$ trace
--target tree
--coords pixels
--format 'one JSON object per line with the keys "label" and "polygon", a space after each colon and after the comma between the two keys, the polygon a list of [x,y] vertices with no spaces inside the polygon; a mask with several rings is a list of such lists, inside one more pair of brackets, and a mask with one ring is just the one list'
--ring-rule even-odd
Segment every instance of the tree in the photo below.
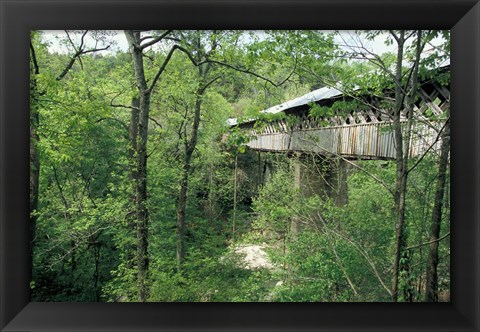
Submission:
{"label": "tree", "polygon": [[[31,213],[33,263],[32,292],[34,300],[45,301],[385,301],[396,301],[443,300],[448,281],[449,234],[448,173],[449,127],[448,98],[442,69],[431,71],[446,49],[443,45],[427,56],[421,51],[438,32],[423,31],[390,31],[389,42],[399,47],[396,54],[377,55],[363,47],[336,48],[334,34],[315,31],[184,31],[126,30],[128,52],[95,52],[104,46],[106,31],[68,31],[62,40],[68,52],[54,54],[39,34],[31,35]],[[326,152],[312,153],[304,183],[295,182],[294,160],[291,153],[252,153],[245,144],[255,133],[276,123],[290,131],[295,125],[293,114],[259,112],[316,88],[333,84],[344,92],[344,97],[305,107],[309,121],[327,125],[330,116],[354,117],[357,111],[371,111],[392,125],[378,132],[395,138],[397,155],[391,160],[355,160]],[[260,245],[272,266],[251,270],[235,248],[239,246]],[[411,156],[409,142],[422,137],[419,126],[437,138],[422,156]],[[257,118],[251,131],[227,126],[227,117]],[[327,166],[333,160],[349,165],[338,175]],[[297,235],[292,233],[292,221],[301,226]],[[341,187],[333,183],[345,179],[349,184]],[[371,31],[366,37],[375,39],[378,34]]]}
{"label": "tree", "polygon": [[39,107],[39,98],[40,92],[38,88],[38,82],[37,78],[40,73],[40,69],[37,58],[34,43],[38,43],[35,31],[31,32],[30,39],[30,122],[30,253],[33,257],[33,248],[36,235],[36,226],[37,220],[36,213],[38,209],[39,182],[40,172],[40,162],[38,152],[38,147],[39,137],[38,133],[39,119],[39,113],[37,108]]}
{"label": "tree", "polygon": [[[147,276],[148,266],[148,225],[147,190],[147,153],[148,127],[151,97],[152,91],[173,54],[174,48],[172,48],[153,78],[151,83],[147,84],[144,65],[144,56],[143,51],[147,48],[163,40],[171,31],[164,32],[158,36],[149,38],[141,37],[141,31],[126,30],[125,35],[127,39],[131,56],[138,93],[139,102],[138,109],[133,105],[132,112],[138,112],[138,125],[136,149],[136,161],[135,182],[136,204],[137,236],[137,269],[138,297],[140,301],[145,302],[148,296]],[[131,117],[136,122],[136,114]],[[152,39],[142,43],[146,39]]]}
{"label": "tree", "polygon": [[[41,165],[39,153],[39,148],[40,140],[39,129],[41,124],[40,113],[39,109],[43,107],[42,102],[42,97],[49,93],[48,88],[51,84],[44,80],[45,75],[39,79],[41,72],[41,65],[38,56],[39,50],[42,54],[46,53],[46,45],[40,41],[41,34],[35,30],[30,33],[30,73],[31,77],[30,82],[30,224],[30,252],[32,256],[36,237],[37,219],[40,187],[40,169]],[[103,34],[94,33],[93,38],[96,42],[95,47],[86,47],[85,38],[90,30],[80,31],[71,31],[65,30],[65,38],[64,43],[68,43],[69,48],[73,49],[74,53],[70,57],[66,65],[59,69],[59,73],[55,78],[56,82],[62,80],[73,67],[76,61],[82,61],[82,56],[105,50],[106,50],[112,45],[106,44]],[[71,35],[81,35],[80,40],[78,44],[73,41]]]}
{"label": "tree", "polygon": [[[426,70],[429,65],[433,65],[445,56],[436,54],[426,60],[422,59],[422,53],[425,47],[440,32],[436,31],[393,31],[389,31],[390,38],[387,43],[395,43],[397,50],[396,56],[392,58],[384,57],[374,53],[364,46],[363,42],[357,39],[357,44],[348,45],[349,51],[346,57],[368,61],[375,67],[381,71],[381,75],[393,81],[393,97],[390,103],[386,98],[381,107],[377,107],[370,101],[365,101],[366,105],[391,118],[395,143],[396,178],[393,193],[396,214],[397,218],[395,228],[395,250],[393,263],[392,301],[398,301],[399,294],[399,282],[403,274],[407,273],[409,265],[408,251],[405,250],[407,241],[405,221],[406,201],[407,196],[410,152],[409,150],[414,121],[417,116],[414,112],[419,99],[418,91],[419,73]],[[380,32],[368,32],[366,38],[372,40],[378,36]],[[392,109],[391,113],[384,113],[385,104]],[[366,72],[362,80],[371,78],[371,73]],[[352,91],[350,95],[358,96],[359,94]],[[346,78],[345,86],[351,86]],[[411,46],[406,43],[412,39]],[[372,90],[369,85],[364,85],[368,89]],[[361,98],[354,98],[363,102]],[[386,91],[380,91],[383,95]],[[404,64],[408,63],[407,69]]]}
{"label": "tree", "polygon": [[[197,31],[191,33],[186,32],[183,37],[184,43],[192,45],[192,49],[188,54],[190,58],[195,60],[194,63],[197,67],[197,86],[194,92],[194,108],[193,123],[191,127],[191,132],[183,138],[184,149],[184,153],[177,208],[177,269],[181,271],[182,264],[185,258],[185,226],[187,196],[189,177],[191,171],[192,157],[197,145],[198,139],[198,131],[200,124],[202,108],[205,93],[208,87],[220,78],[217,76],[211,77],[211,65],[208,61],[210,54],[215,52],[218,45],[215,33],[212,33],[208,52],[203,44],[208,37]],[[184,36],[188,33],[188,37]]]}
{"label": "tree", "polygon": [[[180,31],[182,46],[175,46],[184,53],[197,68],[197,75],[198,85],[196,89],[195,97],[193,122],[189,139],[184,138],[184,159],[182,167],[182,173],[177,211],[177,260],[178,270],[181,270],[181,265],[185,258],[185,211],[187,200],[188,182],[193,153],[196,147],[198,138],[198,131],[200,123],[203,99],[208,87],[225,75],[220,69],[225,69],[250,75],[276,87],[280,86],[287,81],[291,74],[284,80],[278,84],[264,75],[257,72],[258,68],[247,62],[247,66],[233,64],[229,63],[232,50],[227,45],[233,41],[237,42],[240,36],[238,32],[200,31]],[[256,44],[252,43],[249,47]]]}
{"label": "tree", "polygon": [[447,119],[441,138],[440,158],[438,164],[438,174],[435,192],[434,203],[432,214],[432,220],[430,233],[429,250],[427,269],[426,283],[425,302],[438,302],[438,273],[439,249],[440,233],[442,217],[442,210],[444,203],[445,188],[447,173],[449,150],[450,152],[450,120]]}
{"label": "tree", "polygon": [[[332,71],[334,81],[328,84],[343,91],[345,96],[350,96],[353,108],[345,108],[345,102],[336,102],[342,104],[343,112],[354,111],[361,106],[372,109],[383,117],[390,119],[395,145],[395,157],[396,169],[395,184],[393,188],[389,190],[392,194],[396,216],[391,295],[393,301],[397,301],[399,296],[399,284],[402,283],[403,295],[404,300],[412,301],[412,297],[409,273],[411,262],[407,248],[408,234],[406,219],[406,209],[408,190],[408,173],[414,169],[409,167],[411,141],[414,134],[414,123],[420,122],[438,131],[438,124],[425,113],[425,108],[418,110],[420,98],[419,93],[419,77],[438,64],[448,53],[448,36],[438,31],[417,31],[389,31],[390,38],[387,42],[396,46],[397,50],[396,55],[390,54],[382,56],[374,53],[364,46],[364,41],[357,37],[353,42],[345,42],[343,47],[348,49],[332,56],[340,58],[339,65],[336,71]],[[436,48],[434,53],[426,57],[422,56],[425,46],[430,43],[433,38],[442,34],[446,37],[446,45]],[[332,107],[320,107],[321,116],[331,116]],[[372,40],[378,36],[381,32],[368,32],[365,37]],[[354,62],[350,65],[351,59],[357,60],[364,60],[371,65],[365,66]],[[316,77],[326,83],[332,78]],[[352,73],[357,78],[352,80]],[[381,183],[385,182],[374,176]],[[337,84],[340,77],[341,85]],[[349,162],[357,168],[359,166]]]}
{"label": "tree", "polygon": [[[72,67],[67,75],[57,81],[54,76],[42,75],[39,79],[46,92],[40,100],[39,116],[42,120],[38,129],[39,139],[38,149],[41,163],[39,206],[37,213],[38,227],[33,259],[34,274],[32,279],[33,299],[40,300],[71,301],[76,298],[85,301],[96,301],[104,298],[101,292],[103,285],[110,277],[110,271],[118,262],[113,243],[113,230],[121,212],[122,198],[115,189],[123,175],[123,165],[117,160],[126,142],[122,140],[126,130],[115,121],[105,121],[112,116],[102,88],[108,81],[107,58],[85,56],[82,60],[84,68]],[[64,64],[65,55],[48,55],[44,62],[45,73],[55,73],[55,67]]]}

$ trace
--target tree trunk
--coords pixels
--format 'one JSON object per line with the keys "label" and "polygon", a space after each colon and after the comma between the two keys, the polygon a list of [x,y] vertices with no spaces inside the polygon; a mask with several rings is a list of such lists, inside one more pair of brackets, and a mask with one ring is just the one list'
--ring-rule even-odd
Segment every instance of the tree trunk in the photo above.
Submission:
{"label": "tree trunk", "polygon": [[[418,74],[420,59],[422,48],[422,30],[417,30],[416,51],[413,67],[411,74],[405,85],[406,88],[410,87],[407,95],[402,90],[402,86],[401,82],[402,72],[403,51],[405,39],[405,33],[402,29],[397,41],[398,45],[397,64],[395,82],[396,80],[395,96],[394,131],[396,147],[396,173],[395,204],[397,216],[396,231],[396,241],[394,265],[393,271],[392,302],[398,302],[398,287],[401,274],[405,275],[405,283],[404,292],[405,298],[410,302],[413,298],[411,290],[412,286],[408,277],[410,269],[410,257],[409,253],[404,251],[407,241],[405,229],[405,218],[407,187],[408,167],[413,121],[413,115],[418,88]],[[407,122],[404,137],[402,131],[401,115],[403,102],[406,98],[406,111]]]}
{"label": "tree trunk", "polygon": [[[198,136],[198,130],[200,122],[201,108],[203,95],[206,87],[202,87],[197,90],[196,97],[194,120],[191,133],[190,140],[185,145],[185,154],[182,177],[180,185],[180,189],[178,201],[177,214],[177,267],[178,271],[181,271],[181,267],[185,258],[185,239],[186,217],[185,213],[187,200],[188,184],[190,170],[193,153],[196,147]],[[202,74],[200,67],[200,74]]]}
{"label": "tree trunk", "polygon": [[394,136],[396,147],[396,179],[394,200],[395,204],[395,209],[397,217],[396,226],[396,238],[394,262],[393,272],[392,293],[392,302],[398,302],[398,289],[400,265],[400,261],[401,255],[406,244],[404,227],[405,215],[406,173],[404,167],[403,137],[401,123],[401,112],[403,104],[404,94],[403,96],[401,83],[404,40],[404,31],[401,31],[397,41],[398,45],[395,84],[395,107],[393,117]]}
{"label": "tree trunk", "polygon": [[[33,251],[36,234],[36,225],[37,221],[36,212],[38,209],[39,189],[40,161],[38,151],[38,146],[40,139],[38,133],[39,120],[38,103],[39,94],[36,77],[39,73],[39,69],[33,45],[30,41],[31,62],[30,98],[30,175],[30,237],[30,257],[33,257]],[[32,268],[30,268],[30,280],[32,276]]]}
{"label": "tree trunk", "polygon": [[444,195],[449,152],[450,148],[450,135],[449,120],[447,120],[442,137],[441,149],[439,162],[434,204],[432,215],[432,221],[430,235],[429,258],[428,256],[426,283],[426,287],[425,302],[434,302],[438,301],[438,277],[437,272],[439,239],[441,227],[442,211],[444,200]]}
{"label": "tree trunk", "polygon": [[100,300],[100,288],[98,287],[99,283],[99,276],[100,256],[100,252],[101,248],[100,247],[100,243],[96,242],[93,244],[94,260],[94,275],[93,273],[94,282],[95,302],[99,302]]}
{"label": "tree trunk", "polygon": [[[300,154],[296,154],[294,158],[294,188],[297,190],[301,191],[302,181],[302,168],[304,167],[300,159]],[[292,218],[290,228],[290,234],[292,239],[295,240],[297,239],[300,232],[301,221],[299,217],[295,214]]]}
{"label": "tree trunk", "polygon": [[[129,142],[128,157],[129,177],[131,185],[131,190],[129,196],[129,201],[127,217],[127,230],[128,234],[135,234],[136,230],[136,201],[137,183],[138,179],[137,170],[137,160],[136,162],[137,154],[138,129],[139,121],[139,112],[140,102],[139,98],[133,98],[132,101],[131,117],[129,127]],[[133,268],[135,264],[136,252],[135,244],[127,244],[125,251],[126,264],[128,268]]]}
{"label": "tree trunk", "polygon": [[139,134],[137,160],[136,203],[137,229],[137,252],[138,284],[139,288],[138,293],[140,301],[146,301],[148,291],[146,283],[148,266],[148,218],[149,218],[147,206],[147,150],[148,128],[148,118],[150,98],[149,93],[143,93],[140,99],[141,110],[139,120]]}
{"label": "tree trunk", "polygon": [[147,278],[148,266],[148,224],[149,216],[147,206],[147,156],[148,126],[150,106],[150,101],[152,90],[166,67],[175,49],[173,46],[148,87],[144,69],[143,56],[144,58],[143,49],[159,42],[168,35],[171,31],[166,32],[160,36],[141,45],[142,39],[139,30],[126,30],[124,31],[129,47],[129,51],[131,55],[136,83],[139,94],[138,115],[138,127],[136,145],[136,171],[135,192],[136,198],[135,203],[137,223],[137,277],[138,297],[140,301],[146,301],[148,294]]}
{"label": "tree trunk", "polygon": [[177,262],[177,269],[180,273],[183,262],[185,258],[185,238],[186,206],[188,186],[188,177],[189,167],[185,167],[187,163],[185,163],[181,181],[180,188],[178,203],[177,212],[177,250],[176,254]]}
{"label": "tree trunk", "polygon": [[235,240],[236,224],[237,200],[237,181],[238,161],[238,152],[235,156],[234,175],[234,186],[233,205],[233,214],[232,233],[232,242],[236,241]]}
{"label": "tree trunk", "polygon": [[146,82],[143,64],[143,55],[140,46],[140,32],[129,31],[125,31],[132,59],[136,82],[139,93],[139,106],[138,129],[136,168],[136,177],[135,186],[136,202],[135,202],[137,225],[137,275],[138,299],[144,303],[148,296],[147,276],[148,268],[148,218],[149,218],[147,206],[147,155],[148,125],[150,105],[150,92]]}
{"label": "tree trunk", "polygon": [[348,186],[347,182],[348,178],[347,171],[347,163],[342,159],[338,158],[335,160],[335,164],[337,175],[336,181],[337,183],[335,188],[337,193],[335,199],[336,205],[340,207],[344,206],[348,204]]}
{"label": "tree trunk", "polygon": [[140,100],[137,98],[133,98],[132,103],[131,116],[129,128],[129,140],[130,146],[128,151],[129,163],[129,177],[133,182],[137,178],[136,173],[136,166],[135,159],[137,152],[138,129],[139,123],[139,114]]}

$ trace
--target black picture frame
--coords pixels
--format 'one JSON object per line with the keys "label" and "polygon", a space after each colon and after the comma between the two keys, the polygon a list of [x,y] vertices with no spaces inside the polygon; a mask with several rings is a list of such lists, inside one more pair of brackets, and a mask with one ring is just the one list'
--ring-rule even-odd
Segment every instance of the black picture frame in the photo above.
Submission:
{"label": "black picture frame", "polygon": [[[110,0],[86,1],[70,0],[0,0],[0,63],[1,87],[0,140],[0,331],[181,331],[194,330],[217,331],[239,330],[256,331],[310,331],[331,330],[354,331],[367,330],[390,331],[480,331],[479,187],[480,42],[480,4],[474,0],[422,0],[416,1],[340,0],[336,1],[320,0],[196,0],[158,1]],[[452,286],[451,303],[386,303],[133,303],[30,303],[28,272],[30,265],[28,245],[29,145],[29,53],[28,34],[33,29],[82,29],[165,28],[202,29],[213,28],[246,29],[357,29],[422,28],[451,29],[452,50],[451,63],[452,147],[451,151],[452,235],[451,278]]]}

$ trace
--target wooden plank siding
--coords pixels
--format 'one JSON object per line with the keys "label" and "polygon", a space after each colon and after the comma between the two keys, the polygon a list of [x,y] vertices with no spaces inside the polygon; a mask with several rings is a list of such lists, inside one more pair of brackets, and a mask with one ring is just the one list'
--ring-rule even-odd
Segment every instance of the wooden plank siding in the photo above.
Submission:
{"label": "wooden plank siding", "polygon": [[[292,132],[280,132],[255,135],[247,145],[253,150],[277,152],[300,152],[324,154],[336,154],[347,158],[366,159],[395,159],[395,143],[391,123],[371,123],[297,130]],[[410,157],[422,155],[431,145],[434,151],[440,146],[436,142],[439,128],[433,128],[416,120],[412,128],[412,138],[410,142]]]}
{"label": "wooden plank siding", "polygon": [[[334,154],[353,159],[395,159],[395,143],[392,125],[391,112],[383,109],[350,111],[349,113],[339,112],[327,118],[315,118],[309,116],[309,106],[296,103],[295,107],[282,109],[285,115],[294,116],[298,121],[289,122],[285,119],[279,119],[263,125],[256,126],[255,120],[238,124],[238,126],[252,135],[252,139],[247,145],[252,149],[260,151],[285,152],[298,152],[324,154]],[[412,136],[410,142],[403,142],[409,145],[409,157],[414,157],[422,155],[428,150],[435,151],[439,149],[438,136],[445,119],[439,120],[450,106],[450,87],[449,82],[442,83],[431,80],[426,80],[419,90],[419,99],[414,108],[414,120],[412,128]],[[327,107],[333,103],[333,98],[340,98],[336,95],[325,99],[321,99],[317,103],[322,106]],[[406,125],[406,109],[401,115],[404,133]],[[449,71],[449,66],[444,69]]]}

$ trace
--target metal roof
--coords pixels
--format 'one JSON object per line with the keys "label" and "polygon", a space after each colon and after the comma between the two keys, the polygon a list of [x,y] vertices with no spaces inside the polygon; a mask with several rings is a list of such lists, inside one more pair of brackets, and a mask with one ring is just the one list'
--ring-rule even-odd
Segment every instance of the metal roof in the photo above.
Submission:
{"label": "metal roof", "polygon": [[[334,88],[323,87],[296,98],[275,106],[269,108],[265,110],[261,111],[261,113],[268,113],[275,114],[295,107],[304,105],[322,100],[329,99],[337,96],[342,95],[342,92]],[[233,126],[238,124],[237,118],[231,118],[227,120],[228,125]],[[242,122],[243,123],[254,121],[256,119],[249,119]]]}
{"label": "metal roof", "polygon": [[[270,113],[275,114],[299,106],[305,105],[310,103],[328,99],[342,95],[343,93],[335,88],[327,87],[323,87],[296,98],[275,106],[269,108],[259,112],[264,113]],[[239,124],[237,118],[231,118],[226,121],[229,126],[234,126]],[[436,68],[441,69],[446,68],[450,66],[450,59],[447,59]],[[244,120],[239,123],[247,123],[257,120],[253,118]],[[337,83],[341,85],[341,82]]]}

